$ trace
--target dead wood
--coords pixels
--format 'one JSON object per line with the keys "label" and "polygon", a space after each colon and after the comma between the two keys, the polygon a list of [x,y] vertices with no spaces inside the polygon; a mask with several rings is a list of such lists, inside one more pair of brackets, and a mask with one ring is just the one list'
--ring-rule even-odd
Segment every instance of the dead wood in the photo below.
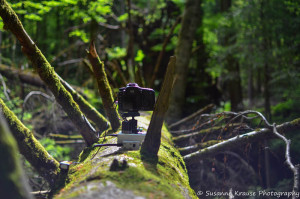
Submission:
{"label": "dead wood", "polygon": [[176,27],[180,22],[181,18],[181,16],[177,17],[177,18],[175,22],[171,28],[167,36],[164,40],[161,51],[160,52],[155,65],[153,73],[150,84],[150,88],[153,88],[155,79],[156,79],[156,76],[160,66],[163,56],[165,52],[166,47],[169,42],[170,39],[173,34],[174,31]]}
{"label": "dead wood", "polygon": [[115,107],[114,106],[114,101],[111,88],[108,81],[103,62],[100,60],[95,48],[94,43],[92,42],[88,53],[88,57],[91,64],[93,68],[93,72],[95,76],[98,85],[98,89],[102,100],[104,109],[107,116],[111,124],[113,131],[117,131],[121,124],[119,119],[120,117]]}
{"label": "dead wood", "polygon": [[7,78],[12,80],[17,79],[24,83],[35,86],[43,88],[46,88],[46,86],[44,82],[42,81],[38,75],[31,73],[33,72],[20,70],[11,67],[5,66],[7,65],[0,64],[0,73]]}
{"label": "dead wood", "polygon": [[[271,128],[263,128],[261,129],[233,137],[229,139],[209,147],[197,151],[184,156],[184,160],[189,164],[190,164],[197,161],[198,160],[206,158],[215,156],[217,153],[235,148],[252,142],[259,141],[266,139],[275,138],[275,134],[272,133],[273,129]],[[293,130],[300,129],[300,119],[297,119],[290,122],[287,122],[277,126],[277,131],[281,133],[285,133]]]}
{"label": "dead wood", "polygon": [[142,154],[150,156],[157,156],[161,141],[161,131],[165,116],[166,112],[167,112],[171,93],[172,91],[175,79],[174,74],[175,69],[176,57],[172,56],[170,59],[165,76],[164,81],[157,100],[155,106],[147,132],[146,136],[141,149]]}
{"label": "dead wood", "polygon": [[[237,123],[233,123],[227,127],[223,126],[214,126],[196,131],[191,130],[186,132],[188,133],[173,138],[173,140],[177,145],[182,146],[187,144],[191,138],[195,143],[204,142],[210,140],[216,140],[227,139],[230,137],[244,133],[250,129],[246,124],[241,123],[241,124]],[[192,131],[191,132],[191,133],[188,132]]]}
{"label": "dead wood", "polygon": [[205,113],[209,113],[215,106],[214,104],[210,104],[201,109],[189,116],[184,118],[179,121],[172,124],[168,126],[171,129],[173,129],[185,123],[189,122],[189,121],[194,119],[200,115]]}

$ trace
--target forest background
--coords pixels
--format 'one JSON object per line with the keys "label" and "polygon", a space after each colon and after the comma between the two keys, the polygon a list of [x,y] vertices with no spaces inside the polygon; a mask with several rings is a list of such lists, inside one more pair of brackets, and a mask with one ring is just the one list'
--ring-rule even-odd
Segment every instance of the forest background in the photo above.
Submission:
{"label": "forest background", "polygon": [[[217,104],[216,112],[254,109],[262,112],[270,121],[280,123],[300,117],[300,50],[300,3],[295,0],[280,0],[276,1],[254,0],[250,1],[234,0],[202,0],[197,15],[197,27],[192,39],[192,47],[188,63],[185,67],[186,77],[182,82],[183,86],[173,91],[180,93],[182,98],[172,102],[170,106],[176,108],[175,115],[169,116],[169,122],[187,116],[210,103]],[[60,1],[9,1],[29,34],[61,77],[79,89],[100,112],[104,113],[101,100],[98,95],[96,83],[86,61],[86,51],[90,41],[94,41],[100,57],[104,62],[110,83],[116,94],[119,88],[124,86],[129,82],[137,82],[140,86],[151,87],[158,91],[161,86],[166,67],[170,56],[175,54],[175,49],[185,48],[178,45],[178,37],[181,26],[181,17],[185,8],[185,1],[181,0],[168,1],[164,0],[114,0],[62,0]],[[65,116],[60,111],[48,91],[25,84],[20,84],[19,80],[7,79],[1,76],[2,86],[0,97],[22,119],[26,125],[31,127],[49,152],[58,159],[64,160],[69,158],[71,147],[62,147],[49,138],[50,133],[62,133],[73,134],[74,129],[64,120]],[[0,31],[0,62],[2,68],[32,71],[32,65],[23,54],[20,45],[10,32]],[[284,147],[280,142],[273,141],[263,146],[271,151],[271,161],[277,165],[269,174],[274,180],[274,184],[267,184],[267,177],[261,177],[260,187],[291,188],[291,173],[284,171],[284,155],[274,155]],[[299,164],[299,134],[294,133],[286,136],[292,139],[292,154],[295,162]],[[44,93],[44,97],[40,94],[33,96],[27,94],[34,90]],[[264,155],[258,152],[257,157]]]}

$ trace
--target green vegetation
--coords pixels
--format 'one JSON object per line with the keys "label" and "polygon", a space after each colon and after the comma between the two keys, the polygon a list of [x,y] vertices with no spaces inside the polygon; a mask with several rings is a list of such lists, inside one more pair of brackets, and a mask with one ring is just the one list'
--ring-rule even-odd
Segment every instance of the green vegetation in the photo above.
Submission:
{"label": "green vegetation", "polygon": [[[113,182],[118,187],[122,189],[131,190],[138,196],[145,196],[149,198],[183,198],[184,195],[196,198],[195,192],[189,187],[189,182],[184,161],[178,151],[170,140],[171,136],[167,131],[164,127],[163,134],[162,145],[159,152],[157,160],[153,159],[142,159],[139,151],[130,151],[104,157],[95,156],[96,153],[100,154],[110,149],[103,147],[98,152],[98,148],[87,148],[80,156],[80,163],[71,167],[69,171],[69,174],[64,185],[65,188],[53,198],[72,198],[79,194],[88,194],[88,189],[84,188],[86,186],[85,182],[95,181],[98,185],[101,183],[105,184],[109,182]],[[127,161],[127,167],[114,171],[110,171],[110,163],[113,159],[117,159],[121,165],[123,161]],[[116,142],[116,138],[110,138],[104,143],[109,143]],[[102,139],[98,142],[102,143]]]}
{"label": "green vegetation", "polygon": [[[47,136],[51,133],[66,135],[77,135],[81,133],[74,126],[84,127],[78,123],[79,116],[86,124],[85,115],[97,132],[88,127],[92,140],[89,144],[97,141],[96,134],[100,134],[109,127],[106,118],[110,117],[105,110],[105,97],[110,97],[106,105],[115,110],[118,89],[133,81],[144,87],[153,86],[157,93],[161,87],[169,57],[175,54],[175,48],[184,49],[184,45],[179,45],[179,34],[182,27],[182,16],[186,7],[185,0],[44,0],[8,0],[9,5],[14,9],[27,32],[36,45],[28,51],[20,39],[7,30],[13,28],[0,20],[0,64],[6,65],[5,70],[10,68],[15,72],[7,76],[1,71],[0,86],[1,107],[5,107],[6,118],[13,119],[8,121],[13,133],[18,129],[26,133],[24,142],[34,137],[33,145],[42,150],[42,146],[57,160],[71,160],[71,147],[76,149],[83,146],[77,143],[66,147],[58,145]],[[185,64],[186,79],[182,80],[183,88],[174,88],[174,92],[184,91],[184,101],[175,108],[181,110],[181,118],[187,116],[210,103],[216,104],[216,112],[252,109],[262,112],[270,123],[280,124],[300,117],[300,49],[300,3],[295,0],[278,0],[274,1],[256,0],[249,1],[237,0],[191,0],[200,4],[197,14],[200,22],[196,29],[196,34],[191,40],[192,47],[188,64]],[[121,163],[124,158],[129,166],[123,170],[109,171],[108,162],[112,161],[112,156],[105,158],[96,156],[92,159],[99,149],[86,148],[79,157],[79,164],[72,165],[65,183],[66,187],[54,197],[73,197],[77,194],[87,191],[86,182],[98,181],[106,185],[111,181],[120,188],[133,189],[135,194],[156,198],[178,198],[186,188],[193,198],[194,193],[190,190],[184,162],[171,141],[171,135],[164,130],[162,143],[157,160],[143,160],[138,152],[127,152],[115,155]],[[252,167],[257,181],[243,184],[236,178],[232,180],[238,185],[242,184],[245,190],[273,188],[286,191],[291,185],[291,175],[284,167],[284,144],[280,141],[273,141],[249,144],[236,153],[240,158],[225,156],[201,161],[201,168],[207,177],[196,189],[215,186],[219,189],[223,188],[223,180],[232,173],[222,173],[224,168],[238,169],[234,165],[243,165],[241,159]],[[103,76],[95,76],[88,64],[86,50],[94,40],[100,66],[94,70],[101,72]],[[291,131],[285,134],[292,141],[291,148],[292,159],[295,164],[299,164],[299,131]],[[16,71],[30,74],[39,73],[43,80],[48,82],[48,88],[23,80]],[[26,96],[33,90],[49,95],[49,99],[37,95],[25,101]],[[73,86],[75,90],[67,89],[56,75],[57,74]],[[99,90],[104,93],[101,97],[97,89],[97,80],[104,81],[106,85]],[[209,146],[220,141],[216,139],[203,142],[203,146]],[[194,137],[183,140],[193,146],[198,140]],[[39,156],[34,147],[24,150],[20,147],[21,152],[26,153],[30,151]],[[100,160],[107,163],[106,167],[93,168]],[[270,157],[269,161],[273,167],[268,171],[266,157],[268,152]],[[120,121],[116,116],[113,130],[117,131]],[[262,122],[256,118],[252,123],[255,129]],[[54,161],[54,177],[58,172],[58,162]],[[267,172],[274,182],[267,185]],[[72,125],[63,109],[74,119]],[[246,172],[240,172],[244,179],[249,179]],[[106,138],[106,142],[115,142],[115,138]],[[208,130],[201,130],[199,134],[208,134]],[[222,129],[212,125],[210,130]],[[98,154],[105,152],[106,148],[101,148]],[[158,191],[154,193],[150,190],[155,187]],[[59,104],[51,98],[55,95]],[[26,126],[22,125],[16,118],[20,119]],[[216,176],[221,179],[215,183]],[[102,144],[102,138],[97,142]],[[110,86],[109,96],[107,91]]]}

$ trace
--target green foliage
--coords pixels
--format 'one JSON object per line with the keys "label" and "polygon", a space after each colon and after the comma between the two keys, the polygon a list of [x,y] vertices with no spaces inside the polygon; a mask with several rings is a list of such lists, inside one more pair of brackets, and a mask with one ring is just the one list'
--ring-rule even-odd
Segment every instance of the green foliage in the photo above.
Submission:
{"label": "green foliage", "polygon": [[59,160],[63,161],[64,160],[70,160],[70,153],[72,149],[73,148],[65,146],[63,147],[61,146],[56,144],[54,140],[49,138],[42,138],[42,139],[38,141],[43,145],[47,152],[56,159]]}
{"label": "green foliage", "polygon": [[135,61],[138,62],[142,62],[145,56],[142,50],[138,50],[137,53],[136,58],[135,56]]}
{"label": "green foliage", "polygon": [[106,51],[108,54],[110,60],[113,59],[122,59],[125,55],[126,57],[126,50],[125,48],[117,47],[119,46],[112,48],[107,48]]}
{"label": "green foliage", "polygon": [[81,30],[77,30],[79,29],[75,30],[69,33],[70,38],[71,37],[75,36],[80,38],[83,42],[88,43],[89,41],[89,40],[85,31]]}

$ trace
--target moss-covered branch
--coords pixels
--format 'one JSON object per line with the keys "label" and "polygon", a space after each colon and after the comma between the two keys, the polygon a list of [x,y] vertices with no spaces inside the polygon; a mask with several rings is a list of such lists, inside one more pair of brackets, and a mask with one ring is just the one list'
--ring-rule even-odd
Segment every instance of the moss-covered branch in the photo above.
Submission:
{"label": "moss-covered branch", "polygon": [[89,119],[96,125],[101,132],[108,129],[109,128],[109,124],[106,118],[101,114],[89,103],[77,92],[65,81],[61,78],[60,77],[61,82],[67,90],[72,96],[76,103],[79,105],[80,109],[87,117]]}
{"label": "moss-covered branch", "polygon": [[59,164],[44,148],[35,138],[32,132],[27,128],[23,124],[5,104],[0,98],[0,111],[3,115],[7,122],[10,129],[18,144],[20,152],[37,171],[43,177],[48,181],[50,185],[53,185],[59,173]]}
{"label": "moss-covered branch", "polygon": [[0,168],[0,190],[1,198],[27,199],[33,198],[29,193],[29,188],[28,184],[25,179],[24,175],[22,171],[21,164],[18,158],[17,159],[18,152],[16,143],[7,126],[2,116],[2,113],[0,113],[0,152],[1,150],[0,157],[1,161]]}
{"label": "moss-covered branch", "polygon": [[171,56],[169,61],[166,73],[162,87],[156,103],[147,132],[145,139],[142,145],[141,151],[144,155],[151,156],[157,156],[161,141],[161,130],[164,120],[166,112],[168,109],[169,102],[169,98],[173,88],[174,80],[174,71],[175,69],[176,57]]}
{"label": "moss-covered branch", "polygon": [[114,131],[118,130],[121,124],[119,118],[120,118],[118,113],[115,107],[114,106],[114,101],[111,88],[108,81],[105,71],[104,65],[97,54],[95,47],[93,42],[92,42],[88,53],[88,57],[91,64],[92,65],[94,74],[97,81],[98,87],[99,92],[102,99],[102,101],[106,115],[108,118],[111,124],[111,126],[113,130]]}
{"label": "moss-covered branch", "polygon": [[[224,151],[232,149],[246,144],[249,143],[265,139],[275,138],[275,134],[272,133],[273,129],[271,128],[263,128],[256,131],[254,131],[241,135],[239,135],[219,143],[214,145],[189,154],[184,156],[184,160],[189,164],[190,164],[201,159],[209,157],[212,157],[218,153]],[[300,119],[297,119],[290,122],[287,122],[278,126],[277,127],[277,131],[281,133],[285,133],[292,130],[300,129]]]}
{"label": "moss-covered branch", "polygon": [[54,70],[49,63],[42,53],[34,43],[26,32],[16,14],[7,3],[5,0],[0,0],[0,14],[3,20],[4,24],[4,28],[11,31],[18,39],[22,46],[22,50],[27,56],[32,63],[35,69],[38,73],[41,78],[53,93],[58,103],[62,106],[64,110],[68,115],[71,120],[78,129],[85,141],[88,146],[94,143],[98,140],[93,129],[92,129],[84,115],[83,115],[75,101],[73,99],[70,93],[64,88]]}

